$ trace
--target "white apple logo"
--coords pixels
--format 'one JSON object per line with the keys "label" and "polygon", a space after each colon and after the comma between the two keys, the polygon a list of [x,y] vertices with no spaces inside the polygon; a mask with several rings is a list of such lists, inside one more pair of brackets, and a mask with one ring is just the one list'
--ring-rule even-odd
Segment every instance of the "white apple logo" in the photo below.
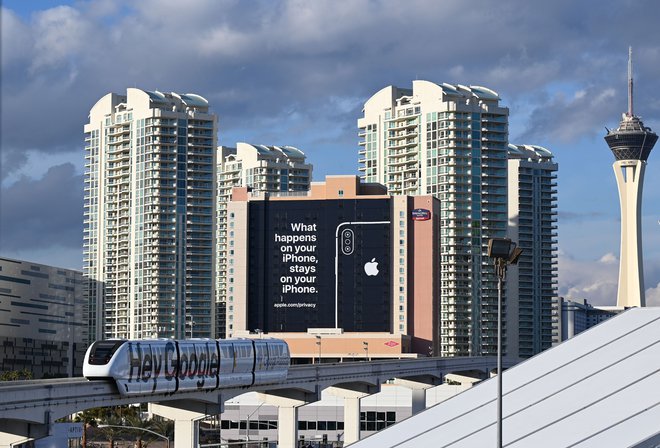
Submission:
{"label": "white apple logo", "polygon": [[364,268],[365,273],[369,276],[375,276],[379,273],[378,266],[378,262],[375,261],[375,258],[371,258],[373,259],[369,262],[365,263]]}

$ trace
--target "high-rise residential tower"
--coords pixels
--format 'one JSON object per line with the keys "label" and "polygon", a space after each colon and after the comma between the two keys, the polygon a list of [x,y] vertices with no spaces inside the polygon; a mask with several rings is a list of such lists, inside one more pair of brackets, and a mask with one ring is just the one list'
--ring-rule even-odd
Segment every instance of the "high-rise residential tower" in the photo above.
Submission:
{"label": "high-rise residential tower", "polygon": [[628,111],[624,113],[618,128],[608,131],[605,139],[616,159],[613,166],[618,188],[621,211],[621,233],[619,278],[617,300],[617,306],[622,307],[645,306],[645,297],[643,271],[641,220],[641,205],[644,175],[648,157],[658,137],[650,128],[645,127],[640,117],[633,114],[633,102],[632,52],[630,48],[628,70]]}
{"label": "high-rise residential tower", "polygon": [[523,251],[517,264],[509,267],[507,275],[507,285],[506,321],[508,355],[527,358],[553,346],[553,335],[557,341],[559,330],[557,284],[557,193],[556,173],[559,166],[553,161],[553,154],[545,148],[534,145],[509,145],[508,156],[508,200],[509,218],[508,235]]}
{"label": "high-rise residential tower", "polygon": [[217,326],[216,337],[226,338],[226,317],[227,306],[233,307],[232,285],[226,283],[228,274],[233,274],[234,267],[227,265],[228,245],[228,237],[233,236],[233,229],[227,229],[227,204],[231,199],[232,188],[244,186],[249,187],[254,194],[261,192],[275,192],[285,195],[305,194],[309,189],[312,177],[312,165],[306,162],[306,156],[300,149],[290,146],[277,146],[255,145],[239,142],[235,148],[219,146],[217,152],[217,265],[216,285],[217,305],[216,310]]}
{"label": "high-rise residential tower", "polygon": [[92,338],[213,337],[214,333],[214,296],[213,292],[215,189],[213,174],[215,169],[217,117],[209,111],[209,103],[199,95],[170,93],[129,88],[125,96],[109,92],[92,107],[85,129],[86,152],[85,191],[84,274],[88,278]]}
{"label": "high-rise residential tower", "polygon": [[360,142],[360,170],[365,181],[385,183],[391,195],[409,195],[432,194],[441,200],[440,243],[441,261],[440,334],[440,354],[446,356],[494,354],[497,349],[497,281],[492,262],[486,255],[488,238],[505,237],[507,222],[507,171],[508,109],[500,105],[499,94],[485,87],[441,84],[418,80],[413,82],[412,90],[387,86],[365,101],[362,117],[358,119]]}

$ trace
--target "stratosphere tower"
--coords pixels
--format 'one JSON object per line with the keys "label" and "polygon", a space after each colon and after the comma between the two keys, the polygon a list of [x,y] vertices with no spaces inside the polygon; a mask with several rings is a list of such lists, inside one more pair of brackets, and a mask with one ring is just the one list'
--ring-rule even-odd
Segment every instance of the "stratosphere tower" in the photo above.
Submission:
{"label": "stratosphere tower", "polygon": [[641,205],[644,175],[648,157],[659,137],[649,128],[645,127],[640,117],[634,115],[633,100],[632,48],[629,48],[628,73],[628,111],[624,113],[618,128],[609,131],[604,138],[616,159],[613,165],[619,194],[621,214],[621,232],[619,277],[617,299],[617,307],[645,307],[641,223]]}

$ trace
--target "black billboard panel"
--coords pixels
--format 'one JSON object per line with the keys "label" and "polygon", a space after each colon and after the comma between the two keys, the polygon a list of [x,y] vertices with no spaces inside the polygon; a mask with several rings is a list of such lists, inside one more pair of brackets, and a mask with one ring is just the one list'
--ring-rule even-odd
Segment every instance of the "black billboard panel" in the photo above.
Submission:
{"label": "black billboard panel", "polygon": [[249,233],[248,328],[274,332],[303,332],[310,328],[342,328],[346,331],[390,331],[391,283],[390,199],[374,199],[370,200],[271,201],[254,201],[249,204]]}

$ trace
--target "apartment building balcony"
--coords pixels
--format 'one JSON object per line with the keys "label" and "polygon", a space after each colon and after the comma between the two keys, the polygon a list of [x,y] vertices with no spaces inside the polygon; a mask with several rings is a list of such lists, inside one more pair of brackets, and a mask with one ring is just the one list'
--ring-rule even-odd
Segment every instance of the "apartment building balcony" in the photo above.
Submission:
{"label": "apartment building balcony", "polygon": [[414,128],[417,128],[419,125],[417,118],[421,114],[416,114],[414,115],[398,117],[386,121],[395,124],[391,127],[387,128],[388,132],[394,130],[396,131]]}
{"label": "apartment building balcony", "polygon": [[113,136],[130,133],[130,126],[127,122],[126,124],[116,124],[109,127],[108,132],[108,136],[112,137]]}
{"label": "apartment building balcony", "polygon": [[388,136],[388,140],[398,140],[403,139],[416,138],[419,134],[416,127],[413,128],[409,127],[402,130],[390,130]]}
{"label": "apartment building balcony", "polygon": [[[402,149],[410,147],[417,147],[419,143],[417,139],[410,139],[406,140],[401,140],[387,146],[387,149],[391,150]],[[389,140],[390,143],[394,140]],[[405,150],[410,152],[410,149]]]}
{"label": "apartment building balcony", "polygon": [[188,122],[188,126],[189,128],[198,129],[206,129],[213,130],[214,126],[213,122],[212,121],[200,120],[189,120]]}

